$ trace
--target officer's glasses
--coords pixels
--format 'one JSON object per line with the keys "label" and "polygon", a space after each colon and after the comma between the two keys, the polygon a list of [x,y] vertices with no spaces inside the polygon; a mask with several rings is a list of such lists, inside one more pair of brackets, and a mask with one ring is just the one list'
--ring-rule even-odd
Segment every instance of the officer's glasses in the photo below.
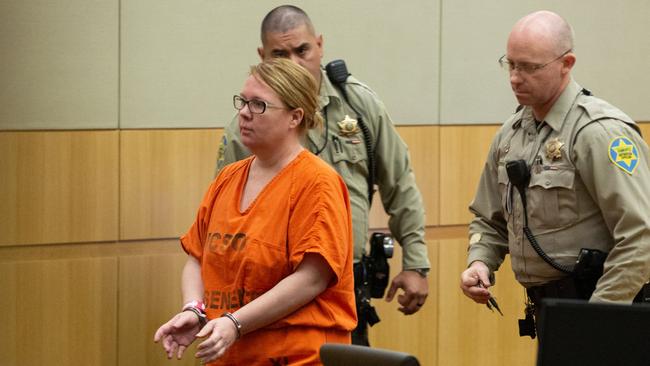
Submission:
{"label": "officer's glasses", "polygon": [[284,107],[275,106],[267,102],[262,100],[256,99],[247,100],[242,97],[238,95],[233,95],[233,105],[236,110],[240,111],[247,105],[251,113],[258,114],[263,114],[268,108],[285,109]]}
{"label": "officer's glasses", "polygon": [[511,72],[516,70],[522,73],[528,74],[532,74],[542,69],[552,63],[559,60],[568,53],[572,51],[572,49],[570,49],[565,52],[556,58],[548,62],[543,64],[527,63],[524,62],[520,63],[513,62],[507,59],[506,60],[506,55],[501,56],[498,61],[499,65],[505,70]]}

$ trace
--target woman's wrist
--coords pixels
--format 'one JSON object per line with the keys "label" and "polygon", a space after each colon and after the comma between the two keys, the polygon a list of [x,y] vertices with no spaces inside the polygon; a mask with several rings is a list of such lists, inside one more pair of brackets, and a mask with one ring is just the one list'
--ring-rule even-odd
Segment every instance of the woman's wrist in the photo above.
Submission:
{"label": "woman's wrist", "polygon": [[205,312],[205,306],[202,301],[194,300],[196,301],[191,301],[185,304],[182,308],[182,313],[187,311],[192,312],[197,316],[199,323],[199,328],[203,328],[207,322],[207,316]]}
{"label": "woman's wrist", "polygon": [[237,333],[237,338],[238,340],[241,336],[242,330],[242,325],[238,320],[233,314],[229,312],[222,313],[222,317],[228,318],[234,325]]}
{"label": "woman's wrist", "polygon": [[196,308],[202,312],[205,313],[205,305],[202,301],[198,300],[194,300],[188,302],[183,305],[182,310],[185,310],[189,308]]}

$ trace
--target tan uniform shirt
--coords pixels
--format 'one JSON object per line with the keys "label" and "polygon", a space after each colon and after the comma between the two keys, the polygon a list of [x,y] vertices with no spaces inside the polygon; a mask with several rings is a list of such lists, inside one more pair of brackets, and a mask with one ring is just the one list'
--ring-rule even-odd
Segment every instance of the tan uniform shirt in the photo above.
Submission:
{"label": "tan uniform shirt", "polygon": [[[346,88],[350,102],[363,116],[363,120],[369,128],[376,159],[376,182],[384,208],[389,215],[389,225],[390,231],[403,248],[403,269],[430,268],[424,236],[424,213],[422,197],[416,185],[410,162],[407,146],[399,136],[383,104],[372,90],[352,77],[348,77]],[[356,123],[357,117],[355,112],[345,101],[339,90],[332,85],[326,74],[322,72],[320,91],[320,100],[321,112],[327,124],[322,130],[310,130],[305,146],[315,154],[322,150],[318,155],[335,169],[344,180],[349,190],[351,203],[354,240],[354,259],[357,263],[363,255],[368,238],[370,204],[368,198],[368,166],[366,149],[363,134]],[[226,127],[219,151],[217,171],[228,164],[246,157],[251,154],[240,141],[237,117]]]}
{"label": "tan uniform shirt", "polygon": [[520,196],[516,189],[511,191],[505,165],[509,161],[524,159],[530,168],[531,178],[526,191],[527,199],[528,225],[543,250],[557,263],[572,268],[581,248],[598,249],[609,253],[603,272],[591,300],[631,302],[642,286],[650,277],[650,172],[648,164],[648,146],[637,131],[637,127],[629,117],[603,100],[587,95],[576,82],[571,81],[542,123],[536,123],[530,107],[525,107],[506,121],[493,141],[475,198],[469,209],[476,215],[470,226],[470,242],[468,263],[478,260],[485,262],[493,272],[498,268],[506,254],[510,253],[512,266],[516,279],[526,287],[543,284],[567,276],[542,260],[523,233],[524,217]]}

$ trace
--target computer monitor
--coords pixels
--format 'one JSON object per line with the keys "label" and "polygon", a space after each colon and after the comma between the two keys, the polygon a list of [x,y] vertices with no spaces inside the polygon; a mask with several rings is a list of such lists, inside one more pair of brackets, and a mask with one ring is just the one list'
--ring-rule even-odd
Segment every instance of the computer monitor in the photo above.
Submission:
{"label": "computer monitor", "polygon": [[633,304],[589,303],[583,300],[551,299],[544,299],[537,324],[539,337],[537,366],[619,365],[632,366],[641,365],[646,366],[650,365],[650,304]]}
{"label": "computer monitor", "polygon": [[324,366],[363,366],[367,365],[378,366],[418,366],[420,365],[416,357],[405,353],[389,350],[354,345],[336,344],[324,344],[320,349],[320,357]]}

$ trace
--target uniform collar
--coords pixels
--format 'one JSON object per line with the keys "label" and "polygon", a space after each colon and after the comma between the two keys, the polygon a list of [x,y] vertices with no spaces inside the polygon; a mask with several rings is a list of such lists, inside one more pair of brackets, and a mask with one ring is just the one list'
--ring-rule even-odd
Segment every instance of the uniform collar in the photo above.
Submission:
{"label": "uniform collar", "polygon": [[337,90],[335,86],[331,83],[324,69],[321,67],[321,83],[319,93],[319,98],[320,108],[322,109],[332,102],[331,98],[339,99],[339,95]]}
{"label": "uniform collar", "polygon": [[[572,79],[546,115],[544,122],[550,126],[553,130],[558,131],[561,129],[566,116],[569,112],[573,105],[576,97],[582,90],[582,87]],[[531,124],[535,123],[532,108],[526,107],[522,117],[522,125],[525,127]]]}
{"label": "uniform collar", "polygon": [[[339,100],[339,104],[341,103],[338,91],[330,81],[324,69],[321,67],[321,82],[319,92],[319,105],[325,124],[329,126],[327,118],[328,118],[325,108],[335,100]],[[327,133],[323,133],[320,129],[309,129],[306,138],[310,143],[303,141],[303,146],[309,146],[309,149],[314,153],[322,147],[326,146],[326,143]]]}

